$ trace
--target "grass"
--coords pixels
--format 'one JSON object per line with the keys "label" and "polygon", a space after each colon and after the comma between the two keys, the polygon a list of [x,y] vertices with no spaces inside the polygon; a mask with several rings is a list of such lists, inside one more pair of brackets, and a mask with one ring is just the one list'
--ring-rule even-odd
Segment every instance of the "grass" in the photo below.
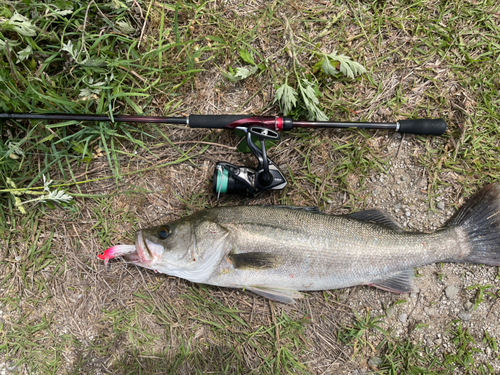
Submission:
{"label": "grass", "polygon": [[[369,311],[364,317],[357,314],[355,322],[348,327],[344,327],[339,333],[339,339],[348,345],[353,345],[355,353],[362,352],[372,358],[379,358],[376,374],[427,374],[440,375],[449,374],[455,371],[466,374],[494,374],[496,370],[488,363],[475,363],[474,354],[483,352],[484,347],[479,347],[467,328],[463,328],[463,323],[451,322],[447,333],[452,347],[445,350],[439,345],[426,346],[419,342],[415,342],[409,338],[403,339],[395,337],[390,330],[386,331],[379,326],[385,322],[379,317],[371,317]],[[496,348],[496,343],[485,330],[483,341],[489,344],[491,348]],[[378,342],[374,346],[368,342]]]}
{"label": "grass", "polygon": [[[0,2],[0,111],[180,115],[194,113],[252,113],[273,115],[279,112],[275,91],[285,83],[297,92],[297,102],[289,114],[300,119],[321,112],[338,121],[388,121],[405,118],[444,117],[450,130],[441,138],[407,135],[400,137],[381,131],[295,129],[268,151],[271,158],[288,176],[288,189],[254,199],[222,196],[220,204],[281,204],[318,206],[329,212],[342,213],[377,205],[397,215],[395,203],[406,205],[413,215],[406,222],[419,229],[435,228],[447,214],[435,208],[440,200],[455,209],[480,186],[500,179],[499,48],[498,4],[492,1],[432,3],[372,2],[234,2],[223,7],[217,2],[35,1],[16,3]],[[216,205],[209,181],[215,161],[224,160],[240,165],[254,165],[254,159],[236,151],[238,137],[228,131],[192,130],[178,126],[78,122],[9,121],[0,123],[0,365],[15,365],[20,373],[306,373],[364,370],[382,374],[498,373],[498,328],[487,325],[496,320],[496,287],[485,268],[439,269],[439,273],[460,276],[464,297],[475,302],[474,322],[455,322],[451,306],[434,327],[422,310],[428,300],[397,305],[399,297],[364,288],[349,290],[349,300],[339,304],[336,291],[326,300],[314,292],[295,308],[273,303],[245,292],[197,285],[114,262],[107,270],[95,256],[107,246],[132,241],[136,230]],[[368,71],[353,78],[325,73],[321,62],[335,51],[363,65]],[[379,299],[415,316],[405,328],[394,318],[379,318],[376,312],[354,314],[353,305],[379,310]],[[47,189],[71,194],[72,202],[41,201]],[[433,334],[439,331],[448,349],[426,344],[419,333]],[[304,79],[310,82],[318,102],[313,111],[306,104]],[[438,277],[423,290],[424,298],[431,296],[449,277]],[[366,361],[375,355],[383,360],[377,368],[369,368]]]}

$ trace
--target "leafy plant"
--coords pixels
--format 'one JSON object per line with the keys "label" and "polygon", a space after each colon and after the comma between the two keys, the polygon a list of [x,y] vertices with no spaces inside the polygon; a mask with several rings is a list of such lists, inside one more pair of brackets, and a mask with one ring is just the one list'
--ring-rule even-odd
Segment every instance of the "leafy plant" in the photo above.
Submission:
{"label": "leafy plant", "polygon": [[358,75],[366,73],[366,69],[362,65],[357,62],[351,60],[348,56],[344,55],[338,55],[336,51],[331,52],[333,53],[327,54],[323,54],[323,56],[320,60],[315,67],[320,66],[323,73],[329,76],[338,76],[342,74],[347,77],[353,79]]}
{"label": "leafy plant", "polygon": [[[11,186],[11,189],[0,190],[0,192],[10,192],[14,197],[15,205],[23,215],[27,213],[24,207],[25,204],[30,203],[37,202],[44,203],[48,201],[56,203],[69,203],[73,198],[64,191],[56,189],[51,191],[50,184],[54,181],[52,180],[47,181],[45,175],[43,175],[44,186],[43,187],[43,192],[38,191],[31,189],[19,189],[16,185],[11,179],[7,177],[7,184]],[[24,201],[21,201],[20,196],[24,194],[31,195],[41,195],[36,198]]]}
{"label": "leafy plant", "polygon": [[485,329],[484,332],[484,337],[483,342],[487,343],[490,347],[490,348],[496,352],[498,350],[498,346],[496,341],[494,337],[492,337]]}
{"label": "leafy plant", "polygon": [[476,310],[480,303],[485,301],[484,296],[484,291],[492,287],[492,285],[486,285],[482,286],[478,285],[475,285],[467,287],[467,290],[470,290],[477,289],[477,291],[474,302],[474,310]]}
{"label": "leafy plant", "polygon": [[379,325],[386,323],[381,319],[381,316],[372,317],[368,311],[364,317],[360,316],[358,313],[354,312],[356,316],[356,320],[351,327],[344,327],[339,333],[339,338],[342,342],[353,345],[355,353],[360,349],[364,348],[366,346],[370,346],[374,350],[376,349],[371,344],[368,337],[370,331],[377,331],[383,334],[388,334],[388,332]]}
{"label": "leafy plant", "polygon": [[296,106],[297,102],[298,94],[296,90],[288,84],[288,77],[287,77],[284,84],[279,87],[276,91],[275,98],[275,103],[277,100],[283,113],[286,115],[291,112],[294,107]]}
{"label": "leafy plant", "polygon": [[37,32],[36,28],[28,18],[16,12],[15,12],[9,20],[4,19],[1,24],[1,28],[6,31],[10,30],[14,31],[22,36],[31,37],[35,36]]}
{"label": "leafy plant", "polygon": [[320,56],[320,59],[314,66],[311,73],[298,63],[296,50],[299,48],[295,45],[293,33],[287,23],[287,29],[289,32],[289,40],[290,56],[292,60],[293,72],[296,84],[296,88],[289,84],[289,77],[287,76],[284,83],[277,88],[275,95],[275,102],[278,102],[281,110],[285,116],[291,114],[301,115],[302,109],[309,120],[327,121],[329,117],[324,112],[321,107],[319,98],[322,96],[319,89],[320,76],[338,77],[343,75],[352,79],[356,76],[365,73],[366,69],[359,63],[351,60],[347,55],[339,54],[335,51],[329,54],[315,52],[315,54]]}
{"label": "leafy plant", "polygon": [[462,367],[464,372],[462,373],[471,374],[475,373],[475,363],[473,355],[475,353],[481,352],[481,350],[475,346],[475,341],[468,329],[464,329],[461,323],[457,325],[456,330],[449,329],[452,336],[451,341],[455,346],[456,350],[445,354],[445,363],[454,366],[458,365]]}
{"label": "leafy plant", "polygon": [[235,68],[233,69],[230,65],[228,68],[229,72],[221,72],[229,81],[234,82],[246,79],[247,78],[256,73],[259,69],[264,71],[265,67],[265,64],[256,64],[253,57],[252,53],[242,49],[239,50],[239,55],[242,60],[251,65],[247,65],[242,67]]}

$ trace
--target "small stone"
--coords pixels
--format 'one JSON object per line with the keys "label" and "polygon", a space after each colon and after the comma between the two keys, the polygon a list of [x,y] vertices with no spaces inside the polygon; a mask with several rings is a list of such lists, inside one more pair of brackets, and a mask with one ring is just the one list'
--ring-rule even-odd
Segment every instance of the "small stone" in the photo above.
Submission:
{"label": "small stone", "polygon": [[394,307],[389,307],[385,312],[386,316],[388,317],[392,317],[394,315],[395,311]]}
{"label": "small stone", "polygon": [[441,201],[437,203],[437,208],[441,210],[444,210],[445,208],[445,203],[442,201]]}
{"label": "small stone", "polygon": [[375,356],[372,356],[368,361],[368,365],[373,366],[371,367],[376,367],[380,366],[383,362],[383,359],[379,357]]}
{"label": "small stone", "polygon": [[468,312],[472,312],[473,308],[474,308],[474,304],[472,302],[468,301],[464,304],[465,311],[466,310]]}
{"label": "small stone", "polygon": [[347,301],[348,297],[348,295],[344,293],[343,293],[339,295],[338,298],[339,302],[342,302],[343,303]]}
{"label": "small stone", "polygon": [[427,315],[432,316],[436,316],[437,314],[436,310],[433,308],[428,307],[424,307],[424,311]]}
{"label": "small stone", "polygon": [[401,313],[403,314],[400,314],[398,318],[400,322],[405,323],[406,323],[407,319],[407,314],[405,313]]}
{"label": "small stone", "polygon": [[435,345],[436,345],[440,346],[442,343],[442,339],[436,339],[435,341]]}
{"label": "small stone", "polygon": [[458,317],[462,320],[465,321],[469,321],[471,318],[471,314],[469,312],[465,311],[462,311],[458,313]]}
{"label": "small stone", "polygon": [[6,365],[5,369],[6,367],[7,372],[17,372],[18,370],[18,368],[15,362],[13,361],[7,361],[5,365]]}
{"label": "small stone", "polygon": [[426,189],[427,187],[427,178],[423,177],[421,178],[417,181],[417,184],[416,184],[418,188],[422,189]]}
{"label": "small stone", "polygon": [[452,285],[453,286],[448,286],[445,290],[446,297],[450,300],[454,300],[457,296],[459,292],[459,289],[456,287]]}

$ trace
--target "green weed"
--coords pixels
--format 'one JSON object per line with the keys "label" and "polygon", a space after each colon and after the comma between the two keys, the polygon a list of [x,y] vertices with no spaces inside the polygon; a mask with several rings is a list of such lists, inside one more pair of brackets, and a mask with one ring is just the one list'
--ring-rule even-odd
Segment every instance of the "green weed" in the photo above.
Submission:
{"label": "green weed", "polygon": [[363,351],[367,346],[374,350],[376,350],[371,343],[370,336],[377,332],[387,334],[387,331],[382,328],[381,325],[386,323],[380,319],[382,316],[372,317],[368,311],[364,317],[361,316],[355,312],[356,320],[351,327],[345,327],[339,332],[338,336],[341,341],[347,344],[353,345],[355,354],[359,351]]}

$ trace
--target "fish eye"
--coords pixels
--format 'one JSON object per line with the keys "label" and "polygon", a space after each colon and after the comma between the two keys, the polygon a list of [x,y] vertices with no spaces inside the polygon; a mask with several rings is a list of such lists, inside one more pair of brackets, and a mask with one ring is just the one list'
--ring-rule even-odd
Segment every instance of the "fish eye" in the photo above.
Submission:
{"label": "fish eye", "polygon": [[158,234],[161,239],[165,239],[170,235],[171,231],[169,227],[167,226],[163,226],[159,228],[158,233]]}

